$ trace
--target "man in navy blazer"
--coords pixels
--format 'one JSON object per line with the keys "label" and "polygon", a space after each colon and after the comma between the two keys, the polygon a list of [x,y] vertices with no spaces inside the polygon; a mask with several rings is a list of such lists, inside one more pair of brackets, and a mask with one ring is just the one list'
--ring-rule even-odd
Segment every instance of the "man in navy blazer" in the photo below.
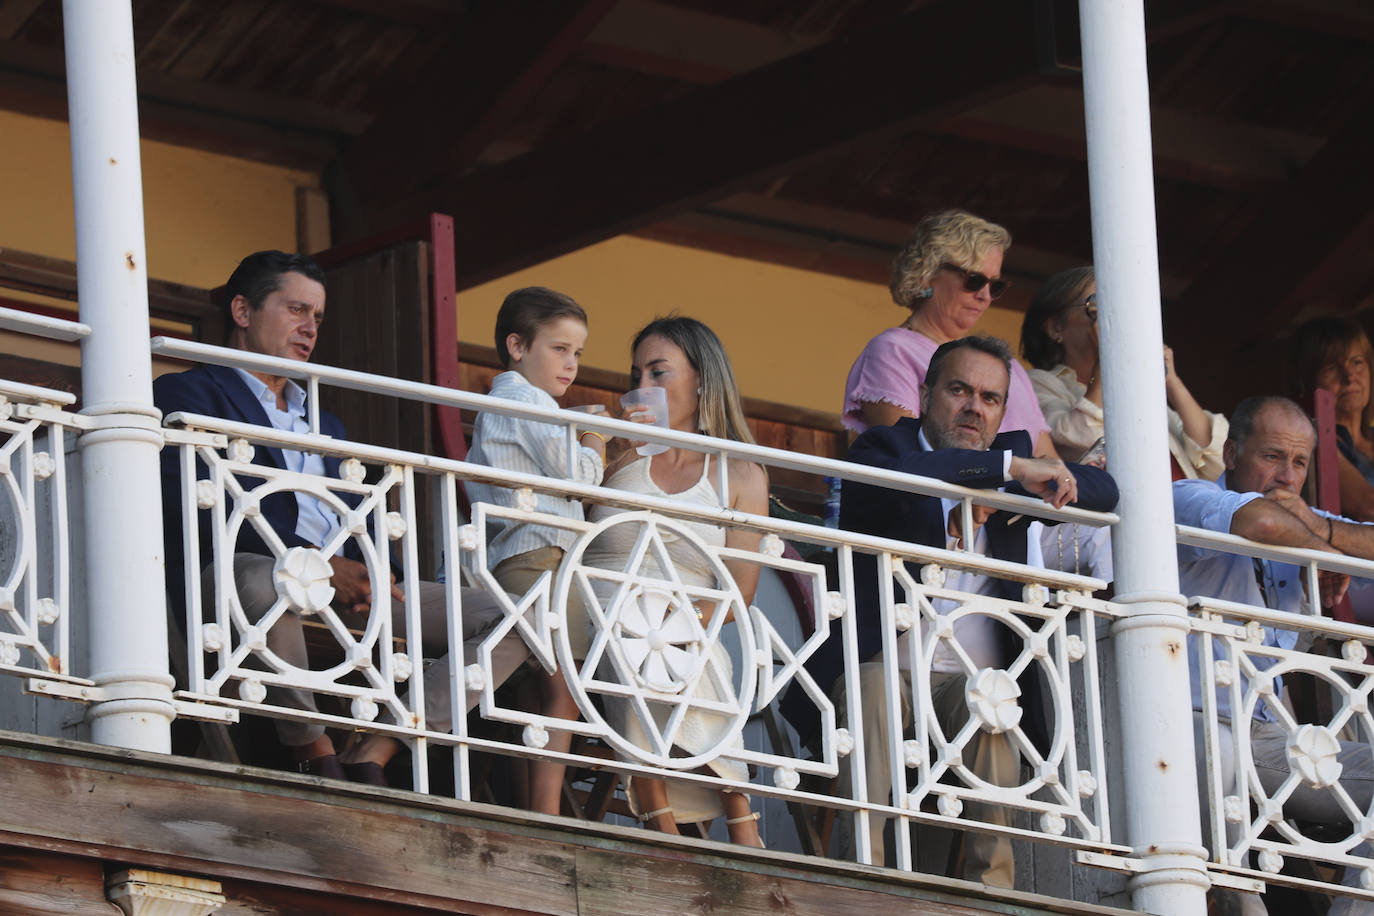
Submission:
{"label": "man in navy blazer", "polygon": [[[995,338],[969,337],[945,343],[933,355],[922,391],[922,419],[903,418],[895,426],[870,428],[850,447],[849,460],[874,467],[928,477],[973,488],[999,489],[1042,497],[1047,504],[1105,511],[1114,508],[1119,494],[1111,476],[1098,469],[1033,457],[1030,435],[1020,430],[997,434],[1005,409],[1011,355],[1005,343]],[[853,563],[860,682],[863,699],[866,782],[869,800],[885,802],[891,794],[890,751],[887,731],[877,557],[856,551]],[[956,547],[964,535],[957,501],[846,481],[842,491],[840,526],[844,529],[943,548]],[[1037,521],[1026,517],[974,506],[973,551],[1016,563],[1041,564]],[[954,625],[958,642],[978,668],[1004,669],[1022,647],[1010,629],[972,614]],[[1014,886],[1014,871],[1009,840],[986,834],[969,834],[962,840],[960,876],[987,884]],[[965,698],[966,674],[952,653],[937,651],[931,677],[931,696],[945,736],[953,737],[969,719]],[[973,773],[993,784],[1019,785],[1020,757],[1006,736],[982,731],[964,749]],[[806,666],[822,689],[829,688],[838,710],[845,711],[841,621],[834,621],[831,637]],[[1022,584],[950,569],[946,588],[1020,601]],[[1025,678],[1022,701],[1032,708],[1023,729],[1040,744],[1035,678]],[[1011,822],[1000,807],[968,804],[969,817],[998,825]],[[884,862],[883,818],[869,818],[874,862]],[[789,704],[794,724],[815,725],[815,715],[805,716],[799,691],[793,691]],[[909,672],[901,671],[902,721],[911,726]],[[841,846],[853,854],[852,818],[841,818]],[[852,792],[848,767],[841,772],[841,793]],[[920,583],[920,564],[907,562],[907,570]]]}
{"label": "man in navy blazer", "polygon": [[[230,329],[226,345],[253,353],[305,361],[312,355],[325,308],[324,273],[310,257],[266,250],[243,259],[224,289]],[[160,376],[154,383],[154,401],[165,417],[179,411],[305,434],[309,429],[305,391],[288,377],[203,364],[184,372]],[[260,513],[285,548],[318,548],[336,534],[339,518],[315,497],[302,491],[280,490],[261,498]],[[282,597],[273,578],[277,556],[251,523],[240,527],[234,558],[234,583],[249,620],[259,619]],[[340,764],[331,740],[320,724],[279,719],[274,722],[279,740],[288,747],[302,772],[374,783],[383,781],[376,763]],[[168,447],[162,453],[163,510],[169,589],[177,605],[184,598],[181,450]],[[333,606],[341,612],[370,613],[373,598],[369,572],[350,537],[343,552],[328,557]],[[258,445],[251,461],[257,465],[338,479],[340,458]],[[469,656],[502,614],[495,600],[479,589],[463,589],[463,625]],[[266,637],[267,648],[288,663],[304,669],[310,667],[297,607],[273,624]],[[447,731],[451,717],[447,665],[433,664],[426,673],[426,716],[430,727]],[[424,633],[442,641],[447,625],[443,586],[419,582]],[[506,637],[493,652],[493,677],[503,680],[528,654],[519,638]],[[198,512],[204,595],[213,595],[211,512]],[[312,691],[272,687],[268,698],[275,704],[315,712],[316,701]],[[345,441],[345,427],[337,417],[321,410],[321,433]],[[393,617],[404,632],[404,593],[391,576]],[[208,468],[197,459],[197,477],[208,477]],[[239,475],[247,489],[261,480]]]}

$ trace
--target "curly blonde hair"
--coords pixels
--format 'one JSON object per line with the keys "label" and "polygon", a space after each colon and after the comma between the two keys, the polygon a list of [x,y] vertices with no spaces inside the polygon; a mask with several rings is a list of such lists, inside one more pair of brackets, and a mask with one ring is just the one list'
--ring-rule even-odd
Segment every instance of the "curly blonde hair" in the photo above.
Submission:
{"label": "curly blonde hair", "polygon": [[893,261],[891,269],[890,290],[895,303],[915,312],[929,296],[922,294],[941,265],[947,263],[973,271],[991,249],[998,248],[1005,252],[1011,245],[1012,237],[1007,229],[962,210],[952,209],[930,214],[918,223],[911,238]]}

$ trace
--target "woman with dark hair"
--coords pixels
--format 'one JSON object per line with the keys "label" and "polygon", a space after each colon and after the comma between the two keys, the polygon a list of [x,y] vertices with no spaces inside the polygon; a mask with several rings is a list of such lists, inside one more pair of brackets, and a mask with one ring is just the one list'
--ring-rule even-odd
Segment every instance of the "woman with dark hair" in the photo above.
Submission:
{"label": "woman with dark hair", "polygon": [[[1061,272],[1045,282],[1031,302],[1022,325],[1022,355],[1034,366],[1029,375],[1059,454],[1067,461],[1080,462],[1103,434],[1102,385],[1097,325],[1096,285],[1093,267],[1087,266]],[[1166,345],[1163,349],[1170,447],[1175,478],[1217,479],[1224,469],[1222,450],[1229,426],[1223,416],[1203,410],[1176,372],[1172,350]]]}
{"label": "woman with dark hair", "polygon": [[[967,336],[994,300],[1010,285],[1001,277],[1003,256],[1012,239],[1006,228],[961,210],[946,210],[925,216],[891,266],[890,289],[894,302],[912,312],[905,321],[871,339],[852,366],[846,381],[842,420],[847,428],[859,434],[871,426],[893,425],[899,418],[919,416],[920,392],[931,356],[942,343]],[[1055,451],[1025,370],[1013,360],[1002,430],[1024,429],[1031,434],[1036,456],[1055,456]]]}
{"label": "woman with dark hair", "polygon": [[[716,613],[727,613],[731,604],[699,597],[688,605],[670,597],[671,584],[729,592],[728,583],[720,582],[718,549],[758,552],[761,536],[757,531],[723,528],[700,520],[674,521],[694,537],[682,537],[662,525],[651,531],[645,518],[608,525],[584,550],[582,564],[633,576],[635,580],[595,578],[592,585],[620,641],[619,653],[637,668],[629,680],[653,685],[678,680],[685,674],[675,666],[703,664],[706,670],[695,682],[692,707],[685,715],[676,716],[668,705],[643,704],[661,733],[672,735],[672,756],[696,756],[728,742],[728,717],[712,710],[733,704],[733,662],[718,641],[702,640]],[[665,389],[669,428],[751,443],[733,370],[720,340],[705,324],[690,318],[674,316],[655,320],[635,337],[630,385]],[[646,458],[627,446],[607,465],[604,485],[634,493],[766,516],[768,512],[768,480],[761,465],[731,458],[725,467],[728,492],[719,494],[719,458],[677,446]],[[724,814],[732,842],[762,847],[755,815],[746,794],[637,776],[626,784],[632,806],[645,822],[663,832],[677,833],[678,822],[700,822]],[[606,713],[616,732],[646,750],[654,746],[631,699],[608,695]],[[753,600],[760,572],[757,564],[730,558],[722,561],[746,606]],[[736,760],[717,758],[706,765],[711,773],[738,782],[748,782],[747,766]],[[660,644],[654,637],[684,627],[696,636],[681,646]],[[597,505],[588,511],[588,521],[604,523],[625,510]],[[652,631],[631,639],[630,615],[647,618]],[[672,569],[662,568],[663,554],[643,547],[646,538],[661,544]],[[625,418],[646,421],[645,407],[635,407]],[[608,677],[607,662],[603,656],[601,676]],[[674,688],[653,688],[673,695]]]}
{"label": "woman with dark hair", "polygon": [[1370,397],[1371,379],[1371,342],[1361,326],[1349,318],[1338,316],[1325,316],[1308,321],[1295,332],[1290,353],[1290,378],[1294,392],[1302,400],[1317,388],[1327,390],[1335,396],[1339,460],[1339,485],[1342,514],[1363,521],[1374,521],[1374,438],[1371,434],[1374,412]]}

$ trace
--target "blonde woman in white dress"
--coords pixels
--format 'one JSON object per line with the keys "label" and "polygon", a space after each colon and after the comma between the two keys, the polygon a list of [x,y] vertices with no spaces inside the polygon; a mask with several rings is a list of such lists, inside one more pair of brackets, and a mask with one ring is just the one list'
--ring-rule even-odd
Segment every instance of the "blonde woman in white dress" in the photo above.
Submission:
{"label": "blonde woman in white dress", "polygon": [[[721,342],[709,328],[695,319],[674,316],[655,320],[634,338],[631,380],[633,387],[659,387],[666,390],[670,428],[751,443],[733,372]],[[666,833],[678,833],[678,822],[698,822],[724,813],[732,842],[763,846],[747,794],[713,790],[640,776],[630,784],[631,803],[648,825]],[[606,486],[718,507],[723,505],[713,485],[718,478],[716,460],[700,452],[676,448],[645,458],[630,447],[609,459],[604,480]],[[768,515],[768,483],[764,468],[751,462],[731,460],[727,468],[729,492],[724,504],[741,512]],[[717,585],[710,558],[689,541],[667,537],[666,549],[683,584],[711,587]],[[721,716],[697,710],[688,714],[674,740],[676,750],[693,755],[717,745],[723,724]],[[614,527],[589,545],[582,559],[586,565],[623,570],[635,533]],[[756,551],[761,537],[758,532],[723,528],[700,522],[678,522],[708,545]],[[639,723],[626,702],[607,702],[607,712],[621,734],[645,746]],[[724,560],[747,606],[758,584],[759,567],[754,564]],[[737,761],[719,759],[708,765],[712,773],[747,782],[747,769]],[[715,701],[725,700],[708,677],[700,678],[695,697]],[[729,656],[716,644],[710,663],[730,672]],[[621,511],[600,505],[589,510],[589,520],[600,521]],[[647,557],[641,570],[650,575],[662,574],[655,561]],[[712,608],[698,603],[703,627],[709,627]],[[644,408],[633,408],[625,418],[645,420]],[[603,599],[609,583],[600,583]]]}

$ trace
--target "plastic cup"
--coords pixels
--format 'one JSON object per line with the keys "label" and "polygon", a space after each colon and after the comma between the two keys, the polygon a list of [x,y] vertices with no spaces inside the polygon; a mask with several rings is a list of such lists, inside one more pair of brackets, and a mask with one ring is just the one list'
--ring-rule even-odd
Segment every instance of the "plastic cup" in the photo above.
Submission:
{"label": "plastic cup", "polygon": [[[665,429],[669,428],[666,390],[660,387],[644,387],[631,390],[620,398],[620,405],[627,411],[636,407],[647,407],[653,418],[653,426]],[[669,450],[669,446],[651,443],[647,443],[637,448],[637,454],[647,457],[663,453]]]}

